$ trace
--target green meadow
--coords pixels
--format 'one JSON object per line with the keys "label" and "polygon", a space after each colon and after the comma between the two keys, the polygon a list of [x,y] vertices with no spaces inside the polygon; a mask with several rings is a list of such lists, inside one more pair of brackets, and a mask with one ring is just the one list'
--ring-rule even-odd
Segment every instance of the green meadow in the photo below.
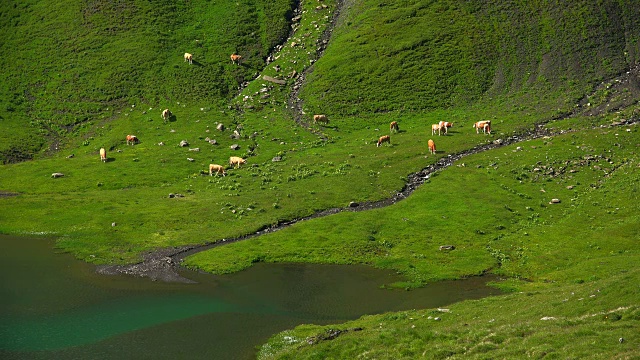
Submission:
{"label": "green meadow", "polygon": [[[387,199],[403,189],[409,176],[447,157],[515,137],[523,139],[538,126],[549,134],[465,156],[432,175],[406,199],[384,208],[338,214],[302,221],[278,231],[201,252],[185,259],[185,266],[218,274],[240,271],[258,262],[360,264],[396,271],[406,280],[385,286],[391,291],[406,291],[440,280],[495,273],[506,295],[450,305],[447,310],[427,309],[367,316],[349,323],[326,326],[305,325],[275,335],[260,349],[259,358],[572,358],[636,358],[640,341],[638,321],[640,215],[638,186],[640,178],[640,94],[638,66],[640,59],[640,4],[634,1],[521,2],[336,0],[143,1],[29,1],[5,1],[0,6],[1,65],[0,99],[0,233],[56,236],[58,248],[95,265],[138,263],[143,253],[161,248],[211,243],[246,235],[328,209]],[[401,131],[391,134],[391,143],[376,147],[378,137],[389,134],[389,122],[398,121]],[[454,122],[447,135],[431,135],[431,123]],[[476,134],[473,122],[492,120],[492,134]],[[211,163],[226,166],[227,176],[208,176]],[[237,170],[227,164],[230,156],[242,156],[248,162]],[[327,114],[329,124],[313,124],[312,114]],[[125,144],[125,135],[134,133],[141,141],[133,146]],[[428,154],[427,139],[436,140],[437,154]],[[175,115],[166,123],[159,115],[166,107]],[[100,162],[99,149],[106,148],[108,162]],[[183,53],[193,53],[194,64],[185,63]],[[243,56],[239,64],[230,62],[232,52]]]}

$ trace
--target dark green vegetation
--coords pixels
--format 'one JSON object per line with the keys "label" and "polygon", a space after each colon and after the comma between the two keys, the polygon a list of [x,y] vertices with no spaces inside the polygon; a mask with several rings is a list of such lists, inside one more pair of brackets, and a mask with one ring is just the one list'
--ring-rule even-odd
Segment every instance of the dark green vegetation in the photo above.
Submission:
{"label": "dark green vegetation", "polygon": [[[52,233],[60,236],[59,246],[90,262],[135,262],[143,251],[161,247],[210,242],[251,233],[268,226],[328,208],[389,197],[403,187],[406,176],[446,156],[532,129],[534,124],[547,123],[553,135],[466,157],[435,175],[408,199],[384,209],[337,215],[301,223],[276,233],[219,248],[188,259],[189,265],[217,272],[236,271],[257,262],[292,262],[362,263],[397,270],[408,278],[400,287],[414,287],[436,280],[492,272],[510,278],[497,286],[525,293],[455,305],[438,323],[428,319],[432,310],[365,318],[340,329],[363,327],[363,331],[349,331],[330,341],[303,341],[307,336],[322,337],[324,328],[304,327],[272,339],[262,355],[351,358],[369,351],[376,358],[459,357],[566,356],[624,357],[638,347],[638,309],[631,299],[638,294],[638,195],[640,134],[636,126],[608,126],[621,121],[639,119],[640,4],[634,1],[572,2],[345,1],[323,56],[317,59],[324,33],[338,5],[333,2],[302,1],[302,20],[294,21],[291,1],[161,2],[152,6],[143,2],[10,2],[2,5],[2,149],[4,162],[36,156],[39,160],[2,166],[0,190],[20,195],[1,198],[1,233]],[[223,178],[202,176],[209,163],[225,165],[230,154],[247,157],[247,165]],[[455,122],[449,136],[435,138],[439,151],[435,157],[426,153],[431,124],[442,120]],[[300,88],[296,77],[313,64],[299,93],[305,115],[292,111],[289,93]],[[392,135],[392,143],[376,149],[374,143],[395,119],[402,132]],[[292,24],[296,30],[268,65],[266,57]],[[491,118],[494,134],[476,135],[470,124]],[[330,124],[301,126],[294,117],[309,125],[313,113],[327,113]],[[166,125],[161,121],[160,111],[168,106],[176,116]],[[137,134],[142,144],[126,147],[124,135]],[[105,146],[111,162],[99,163],[97,150]],[[233,51],[245,57],[238,67],[228,60]],[[282,86],[257,77],[259,73],[286,81]],[[194,53],[194,66],[183,62],[182,53]],[[440,252],[439,245],[455,244],[452,252]],[[236,96],[238,85],[253,78],[240,94]],[[184,139],[198,152],[177,146]],[[52,172],[64,172],[64,178],[50,179]],[[63,150],[44,154],[51,144]],[[228,126],[222,133],[215,129],[218,122]],[[169,193],[184,194],[182,198],[168,198]],[[235,128],[240,139],[229,138]],[[591,345],[603,353],[589,352]]]}

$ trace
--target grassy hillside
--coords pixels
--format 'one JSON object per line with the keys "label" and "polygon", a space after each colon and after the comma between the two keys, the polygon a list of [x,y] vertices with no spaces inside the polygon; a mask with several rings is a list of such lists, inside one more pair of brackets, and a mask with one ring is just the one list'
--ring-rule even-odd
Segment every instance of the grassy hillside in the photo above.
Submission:
{"label": "grassy hillside", "polygon": [[[197,254],[185,260],[189,266],[219,273],[238,271],[256,262],[360,263],[395,270],[406,276],[406,281],[392,286],[406,288],[490,272],[508,279],[495,285],[515,293],[504,297],[453,305],[451,315],[428,310],[366,317],[339,329],[363,328],[325,342],[326,328],[307,326],[275,336],[263,349],[262,357],[352,358],[363,354],[378,358],[457,357],[583,356],[592,342],[606,342],[601,358],[624,357],[637,346],[637,309],[630,299],[637,293],[638,225],[638,125],[619,125],[640,120],[640,3],[633,1],[574,2],[450,1],[259,1],[39,1],[3,2],[0,6],[0,29],[3,70],[0,83],[0,233],[57,235],[58,247],[96,265],[139,261],[143,252],[159,248],[206,243],[233,238],[334,207],[389,198],[405,186],[407,176],[452,155],[529,132],[542,123],[551,135],[467,156],[434,175],[409,197],[393,206],[364,212],[347,212],[303,222],[280,231]],[[431,124],[445,119],[454,123],[447,136],[431,135]],[[391,135],[391,145],[374,146],[395,119],[402,130]],[[476,134],[471,124],[485,118],[493,121],[492,135]],[[211,177],[206,173],[210,162],[227,166],[227,177]],[[227,165],[229,156],[244,156],[248,164],[236,170]],[[329,125],[312,124],[312,114],[328,114]],[[125,145],[126,134],[136,134],[142,142],[134,146]],[[439,152],[429,155],[425,141],[435,139]],[[165,124],[159,116],[165,107],[176,115]],[[239,66],[232,64],[228,56],[235,51],[244,57]],[[107,148],[109,162],[99,162],[98,149]],[[194,65],[183,62],[185,51],[194,54]],[[448,243],[457,246],[451,253],[438,250]],[[537,320],[547,315],[557,318],[556,323]],[[571,328],[570,337],[555,336]]]}
{"label": "grassy hillside", "polygon": [[[2,131],[0,158],[4,163],[29,158],[44,144],[53,145],[70,137],[80,136],[97,125],[101,118],[109,117],[113,110],[143,102],[166,106],[176,101],[186,101],[218,107],[235,94],[238,85],[254,76],[265,65],[267,54],[287,37],[295,2],[291,0],[271,1],[228,1],[212,3],[201,1],[85,1],[67,0],[58,2],[42,1],[4,1],[0,7],[0,29],[3,40],[1,44],[3,73],[0,77],[0,94],[3,126],[9,131]],[[236,51],[247,59],[241,66],[234,66],[228,57]],[[184,52],[193,53],[195,62],[192,67],[183,61]]]}
{"label": "grassy hillside", "polygon": [[631,2],[606,1],[600,7],[584,1],[564,2],[522,2],[500,1],[487,5],[481,1],[396,1],[364,0],[353,3],[341,22],[324,57],[317,63],[302,94],[310,110],[336,115],[347,115],[428,110],[464,106],[481,99],[491,106],[502,100],[509,106],[527,106],[538,112],[570,108],[597,82],[617,75],[640,58],[639,35],[632,30],[640,25],[637,16],[638,5]]}

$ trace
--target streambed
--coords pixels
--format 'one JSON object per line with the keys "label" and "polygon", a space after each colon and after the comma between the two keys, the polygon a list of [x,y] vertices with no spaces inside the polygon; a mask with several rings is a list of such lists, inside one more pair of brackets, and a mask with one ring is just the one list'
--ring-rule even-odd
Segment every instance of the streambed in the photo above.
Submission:
{"label": "streambed", "polygon": [[71,255],[56,253],[53,239],[0,236],[0,264],[2,277],[0,283],[0,358],[4,359],[181,358],[254,359],[256,347],[266,341],[270,335],[303,323],[326,324],[343,322],[363,315],[418,308],[440,307],[457,301],[499,294],[498,290],[484,285],[493,278],[482,277],[433,284],[411,291],[381,289],[382,285],[402,280],[393,273],[362,266],[309,265],[291,264],[257,264],[249,269],[235,274],[220,276],[198,273],[182,269],[180,275],[197,283],[181,283],[157,281],[133,276],[107,276],[96,274],[94,266],[74,259]]}

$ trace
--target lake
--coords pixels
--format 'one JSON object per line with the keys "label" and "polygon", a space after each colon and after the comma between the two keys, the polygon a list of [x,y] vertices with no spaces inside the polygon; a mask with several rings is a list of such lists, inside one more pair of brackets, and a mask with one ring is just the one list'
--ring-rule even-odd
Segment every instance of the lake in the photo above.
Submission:
{"label": "lake", "polygon": [[484,285],[491,279],[483,277],[436,283],[411,291],[382,289],[382,285],[402,280],[392,272],[361,266],[281,264],[258,264],[247,270],[235,274],[219,276],[184,270],[180,273],[198,284],[165,283],[129,276],[107,276],[95,274],[95,266],[74,259],[71,255],[57,253],[52,239],[28,237],[0,236],[0,359],[161,359],[168,358],[253,359],[256,353],[256,348],[277,332],[305,323],[324,324],[339,323],[365,315],[412,309],[439,307],[459,301],[499,294],[498,290]]}

